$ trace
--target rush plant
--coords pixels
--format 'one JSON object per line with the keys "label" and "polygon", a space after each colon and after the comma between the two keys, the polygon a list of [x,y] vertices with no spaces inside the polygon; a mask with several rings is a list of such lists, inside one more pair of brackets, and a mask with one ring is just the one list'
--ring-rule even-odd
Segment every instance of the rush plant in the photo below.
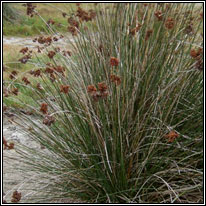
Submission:
{"label": "rush plant", "polygon": [[[36,107],[25,104],[26,108],[32,109],[36,114],[35,120],[26,115],[19,115],[22,121],[22,129],[29,137],[40,144],[44,149],[34,148],[28,145],[15,144],[15,148],[20,156],[17,160],[25,163],[25,167],[20,169],[24,171],[31,171],[37,174],[31,181],[36,183],[34,188],[30,188],[31,192],[21,197],[21,201],[30,202],[50,202],[54,200],[60,201],[71,198],[84,202],[95,203],[197,203],[203,201],[203,100],[203,37],[201,32],[203,27],[202,8],[193,3],[132,3],[104,4],[100,3],[92,10],[85,10],[78,5],[73,16],[68,17],[68,30],[74,37],[69,38],[65,35],[64,39],[71,47],[70,53],[53,47],[45,37],[35,40],[43,45],[48,45],[41,51],[48,57],[46,62],[39,59],[38,66],[42,74],[36,76],[43,82],[44,87],[37,86],[38,78],[35,83],[27,84],[24,78],[25,89],[30,90],[35,98]],[[96,25],[87,29],[89,23]],[[25,57],[25,62],[33,60]]]}

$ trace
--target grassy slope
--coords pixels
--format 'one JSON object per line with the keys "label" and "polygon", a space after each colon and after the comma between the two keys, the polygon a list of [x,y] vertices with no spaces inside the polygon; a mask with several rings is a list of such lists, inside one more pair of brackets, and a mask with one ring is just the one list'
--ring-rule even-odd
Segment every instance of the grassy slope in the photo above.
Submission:
{"label": "grassy slope", "polygon": [[[32,36],[40,34],[40,32],[45,32],[45,26],[42,20],[37,16],[35,16],[31,18],[30,17],[26,15],[26,7],[22,6],[22,3],[16,3],[12,5],[19,12],[21,16],[21,19],[19,20],[14,24],[8,22],[4,22],[3,27],[3,34],[6,36],[19,36],[23,37],[28,36]],[[76,9],[78,7],[73,3],[51,3],[36,3],[36,8],[41,16],[43,18],[47,21],[51,18],[56,22],[54,26],[54,28],[58,30],[60,32],[66,32],[68,23],[67,22],[67,18],[62,17],[62,12],[64,12],[70,15],[72,10]],[[94,6],[91,3],[89,4],[82,4],[81,7],[84,8],[88,9]]]}

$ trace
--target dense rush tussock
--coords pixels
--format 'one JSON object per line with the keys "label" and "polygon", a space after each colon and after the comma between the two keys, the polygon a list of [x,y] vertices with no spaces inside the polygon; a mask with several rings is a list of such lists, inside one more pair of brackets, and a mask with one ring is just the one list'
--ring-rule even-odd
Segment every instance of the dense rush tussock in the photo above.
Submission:
{"label": "dense rush tussock", "polygon": [[[29,96],[33,98],[36,106],[21,103],[38,118],[38,123],[26,114],[21,114],[23,131],[42,146],[41,149],[32,148],[28,145],[15,145],[16,151],[21,155],[21,159],[27,166],[21,170],[30,170],[38,174],[34,180],[38,186],[31,188],[32,192],[25,196],[21,195],[21,201],[30,202],[46,202],[71,198],[77,199],[83,202],[98,203],[195,203],[203,201],[202,193],[203,189],[203,73],[203,30],[202,9],[191,3],[130,3],[106,4],[100,3],[92,9],[87,10],[78,5],[72,16],[63,15],[68,19],[68,30],[73,38],[57,34],[55,39],[48,35],[34,39],[42,48],[33,53],[26,49],[23,57],[19,61],[23,63],[31,63],[33,55],[44,55],[45,58],[39,57],[39,61],[30,73],[25,74],[25,78],[19,81],[14,72],[7,88],[7,95],[12,95],[18,102],[18,93],[24,90],[29,91]],[[51,43],[63,37],[72,48],[68,51],[54,47]],[[32,15],[38,15],[38,7],[31,10]],[[48,28],[52,29],[52,24],[48,24]]]}

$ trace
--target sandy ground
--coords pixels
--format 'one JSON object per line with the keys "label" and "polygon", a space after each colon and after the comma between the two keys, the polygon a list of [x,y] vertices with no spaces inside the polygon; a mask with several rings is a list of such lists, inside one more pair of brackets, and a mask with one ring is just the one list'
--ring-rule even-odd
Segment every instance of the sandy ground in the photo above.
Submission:
{"label": "sandy ground", "polygon": [[[29,144],[36,148],[40,147],[38,144],[33,141],[32,141],[24,134],[20,131],[20,127],[11,121],[12,119],[16,120],[16,118],[4,115],[3,118],[3,134],[4,138],[9,142],[7,143],[13,142],[14,144],[14,149],[9,150],[4,148],[3,153],[3,191],[5,195],[4,198],[7,202],[10,202],[12,194],[15,190],[17,190],[21,192],[23,198],[27,193],[26,188],[31,186],[30,184],[26,183],[26,179],[21,172],[15,169],[17,165],[16,166],[17,163],[20,167],[24,165],[19,160],[18,162],[13,159],[15,157],[16,159],[20,159],[19,155],[18,154],[15,149],[15,143],[18,143]],[[31,176],[31,173],[27,175]]]}
{"label": "sandy ground", "polygon": [[[4,195],[3,199],[7,201],[7,203],[10,203],[13,192],[16,190],[21,193],[22,197],[20,203],[31,203],[27,201],[27,196],[31,194],[30,188],[39,187],[36,184],[35,177],[39,174],[36,174],[31,172],[21,173],[22,172],[16,169],[17,168],[23,168],[24,166],[22,162],[20,157],[16,151],[14,145],[14,149],[9,150],[4,148],[3,153],[3,191]],[[21,131],[21,127],[14,123],[13,124],[13,119],[15,122],[19,122],[18,118],[17,118],[13,116],[8,111],[7,115],[3,115],[3,135],[8,142],[8,143],[13,142],[15,145],[15,143],[19,143],[28,145],[33,148],[40,149],[41,149],[41,145],[40,145],[29,138],[26,134]],[[78,200],[68,199],[63,199],[60,201],[53,201],[48,203],[80,203],[82,202]],[[33,117],[31,116],[31,118],[35,118]],[[14,159],[14,158],[18,160],[14,160]]]}
{"label": "sandy ground", "polygon": [[[10,37],[4,36],[3,39],[3,45],[11,45],[27,47],[32,48],[37,47],[35,46],[40,45],[36,42],[33,42],[34,37]],[[69,38],[69,41],[72,42],[73,42],[71,37],[69,36],[71,35],[67,35],[66,40],[65,38],[61,39],[60,38],[57,42],[53,41],[52,45],[61,47],[64,46],[68,46],[68,43],[67,38]]]}

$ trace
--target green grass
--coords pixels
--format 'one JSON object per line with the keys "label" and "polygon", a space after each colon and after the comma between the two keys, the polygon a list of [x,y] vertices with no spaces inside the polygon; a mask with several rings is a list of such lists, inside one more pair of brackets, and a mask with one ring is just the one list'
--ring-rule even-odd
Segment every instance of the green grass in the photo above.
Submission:
{"label": "green grass", "polygon": [[[42,33],[46,33],[46,28],[42,20],[37,17],[31,18],[27,17],[22,20],[14,25],[15,24],[7,22],[4,24],[3,31],[3,35],[8,36],[18,36],[23,37],[34,36],[38,35]],[[67,30],[66,26],[62,26],[58,27],[59,26],[54,26],[54,29],[58,29],[59,31],[64,33],[68,31]],[[57,18],[53,18],[54,21],[58,23],[61,22],[61,24],[62,24],[66,25],[67,21],[66,19],[62,20],[60,20]]]}
{"label": "green grass", "polygon": [[[3,35],[8,36],[18,36],[23,37],[34,36],[38,35],[42,33],[46,33],[48,32],[46,27],[42,19],[37,16],[30,17],[26,15],[26,7],[22,6],[22,3],[11,3],[12,7],[16,9],[20,15],[19,19],[13,22],[6,21],[6,19],[4,19],[3,24]],[[50,19],[53,19],[56,23],[51,27],[56,31],[64,33],[67,32],[67,25],[68,27],[67,19],[68,17],[64,18],[62,15],[62,12],[66,12],[69,16],[72,12],[73,10],[77,8],[77,6],[73,3],[61,4],[63,3],[36,3],[37,9],[39,14],[46,22]],[[82,4],[83,9],[84,8],[93,8],[94,6],[92,3],[90,4]]]}

